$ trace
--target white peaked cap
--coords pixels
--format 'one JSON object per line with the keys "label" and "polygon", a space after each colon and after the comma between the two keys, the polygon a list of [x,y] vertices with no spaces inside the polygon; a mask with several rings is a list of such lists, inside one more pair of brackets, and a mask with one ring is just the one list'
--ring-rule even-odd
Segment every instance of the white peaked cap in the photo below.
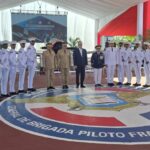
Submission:
{"label": "white peaked cap", "polygon": [[149,42],[145,42],[142,44],[146,45],[150,45],[150,43]]}
{"label": "white peaked cap", "polygon": [[109,43],[116,43],[114,42],[116,41],[113,40],[109,41]]}
{"label": "white peaked cap", "polygon": [[5,40],[0,43],[2,44],[7,44],[11,43],[7,40]]}
{"label": "white peaked cap", "polygon": [[53,45],[58,42],[63,42],[63,41],[56,38],[54,38],[50,40],[50,44],[51,42],[52,44]]}
{"label": "white peaked cap", "polygon": [[26,43],[26,40],[22,40],[18,42],[21,43],[19,44]]}
{"label": "white peaked cap", "polygon": [[37,39],[35,37],[31,37],[27,40],[31,41],[35,41]]}
{"label": "white peaked cap", "polygon": [[123,43],[126,44],[130,45],[130,42],[126,41],[126,42]]}
{"label": "white peaked cap", "polygon": [[141,44],[141,41],[135,41],[134,44]]}
{"label": "white peaked cap", "polygon": [[13,45],[13,44],[17,44],[17,42],[15,41],[11,41],[10,44]]}

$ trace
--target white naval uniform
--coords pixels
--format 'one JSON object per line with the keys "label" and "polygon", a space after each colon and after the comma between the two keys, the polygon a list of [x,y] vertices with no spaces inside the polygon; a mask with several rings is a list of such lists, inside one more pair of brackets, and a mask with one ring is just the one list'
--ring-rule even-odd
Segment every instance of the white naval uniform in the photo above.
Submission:
{"label": "white naval uniform", "polygon": [[1,83],[2,71],[2,64],[1,64],[2,52],[0,48],[0,81]]}
{"label": "white naval uniform", "polygon": [[[141,48],[137,48],[137,50],[132,51],[132,57],[133,65],[136,77],[136,83],[139,84],[140,84],[141,78],[141,69],[143,57],[143,53]],[[139,63],[136,62],[137,60],[138,62]]]}
{"label": "white naval uniform", "polygon": [[1,94],[6,95],[7,95],[7,87],[9,72],[9,53],[7,49],[2,49],[1,53],[1,57],[2,71],[1,86]]}
{"label": "white naval uniform", "polygon": [[17,62],[16,53],[15,49],[11,49],[9,52],[9,63],[10,67],[9,76],[9,86],[10,92],[15,92],[15,84],[16,76]]}
{"label": "white naval uniform", "polygon": [[36,69],[35,71],[37,63],[36,60],[36,48],[35,50],[34,46],[30,45],[27,49],[27,60],[28,74],[28,89],[32,89],[33,87],[33,81],[35,73]]}
{"label": "white naval uniform", "polygon": [[124,65],[124,71],[127,78],[127,83],[131,83],[132,73],[132,63],[131,65],[132,61],[132,52],[131,48],[125,48],[124,51],[123,55]]}
{"label": "white naval uniform", "polygon": [[27,65],[27,57],[26,52],[24,48],[20,48],[18,54],[18,63],[19,77],[19,87],[18,87],[20,91],[24,90],[24,87],[25,73]]}
{"label": "white naval uniform", "polygon": [[122,48],[117,48],[117,63],[118,67],[117,68],[118,75],[118,79],[120,83],[123,83],[124,79],[124,64],[123,59],[124,47],[120,47]]}
{"label": "white naval uniform", "polygon": [[149,85],[150,85],[150,49],[147,50],[143,52],[144,58],[144,71],[146,78],[146,83],[144,84]]}
{"label": "white naval uniform", "polygon": [[114,73],[115,75],[115,70],[117,62],[117,49],[115,47],[111,48],[113,47],[109,47],[107,48],[106,49],[106,50],[104,54],[105,54],[105,65],[107,65],[107,83],[113,83]]}
{"label": "white naval uniform", "polygon": [[1,84],[2,72],[2,64],[1,64],[2,52],[0,48],[0,82]]}

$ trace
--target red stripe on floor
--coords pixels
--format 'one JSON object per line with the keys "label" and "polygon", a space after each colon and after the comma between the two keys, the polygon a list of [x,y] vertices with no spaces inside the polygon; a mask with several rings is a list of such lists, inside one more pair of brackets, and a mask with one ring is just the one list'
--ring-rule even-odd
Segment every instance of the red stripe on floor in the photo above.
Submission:
{"label": "red stripe on floor", "polygon": [[125,124],[124,124],[115,118],[113,117],[95,117],[85,116],[73,114],[56,109],[52,107],[47,107],[49,108],[38,108],[32,109],[33,112],[41,116],[58,121],[62,121],[63,122],[75,124],[86,125],[93,126],[91,125],[98,126],[125,126]]}

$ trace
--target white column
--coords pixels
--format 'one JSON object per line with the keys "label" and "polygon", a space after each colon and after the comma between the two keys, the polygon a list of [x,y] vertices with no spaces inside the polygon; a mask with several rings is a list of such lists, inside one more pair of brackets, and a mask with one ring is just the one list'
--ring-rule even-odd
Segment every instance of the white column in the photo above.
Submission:
{"label": "white column", "polygon": [[97,43],[97,36],[99,29],[99,19],[95,19],[95,46]]}
{"label": "white column", "polygon": [[[142,2],[138,4],[137,9],[137,36],[142,36],[143,38],[143,11],[144,13],[143,9],[144,11],[143,4]],[[140,40],[139,38],[138,40]]]}

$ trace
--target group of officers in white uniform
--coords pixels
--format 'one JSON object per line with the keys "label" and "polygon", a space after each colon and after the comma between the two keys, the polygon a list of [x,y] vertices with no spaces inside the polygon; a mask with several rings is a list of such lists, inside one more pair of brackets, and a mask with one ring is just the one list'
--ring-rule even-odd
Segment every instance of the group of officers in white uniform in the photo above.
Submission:
{"label": "group of officers in white uniform", "polygon": [[[20,43],[20,48],[17,56],[16,48],[16,44],[18,44],[14,41],[10,42],[5,40],[0,42],[0,80],[1,86],[0,84],[1,90],[1,97],[9,97],[7,88],[8,82],[9,84],[9,91],[10,95],[14,95],[17,94],[15,88],[16,75],[17,69],[19,73],[18,92],[18,93],[22,93],[26,92],[24,89],[24,85],[26,69],[28,69],[28,91],[33,91],[37,90],[33,88],[33,79],[35,74],[36,64],[36,50],[34,46],[35,42],[35,38],[30,38],[29,40],[30,44],[27,48],[26,45],[26,41],[24,40],[22,40],[18,43]],[[9,47],[10,45],[10,49]]]}
{"label": "group of officers in white uniform", "polygon": [[[134,47],[132,49],[131,47],[131,43],[127,42],[120,42],[118,47],[115,46],[115,42],[110,40],[109,45],[105,50],[104,53],[105,60],[105,64],[107,75],[107,80],[108,86],[114,86],[113,80],[114,78],[115,72],[117,69],[117,73],[118,81],[117,85],[126,85],[130,86],[131,85],[132,75],[133,71],[135,73],[136,81],[137,82],[132,85],[135,86],[141,86],[141,77],[142,71],[141,69],[143,65],[144,69],[144,73],[146,78],[146,82],[145,85],[142,86],[146,87],[150,87],[150,44],[149,42],[145,42],[142,44],[141,42],[137,41],[134,43]],[[124,84],[125,75],[127,78],[127,82],[125,83]]]}
{"label": "group of officers in white uniform", "polygon": [[[141,86],[141,68],[143,63],[144,69],[144,73],[146,78],[146,82],[144,87],[150,87],[150,43],[145,41],[142,45],[141,42],[134,42],[134,49],[131,48],[131,43],[127,42],[120,42],[117,48],[114,41],[110,41],[108,48],[107,46],[103,52],[100,44],[95,47],[96,52],[92,53],[91,63],[94,70],[95,87],[101,86],[102,72],[103,67],[107,68],[106,69],[107,83],[110,87],[114,86],[114,82],[113,82],[116,70],[117,72],[118,81],[117,85],[122,86],[123,84],[129,86],[131,85],[132,75],[133,69],[136,77],[136,83],[132,84],[135,86]],[[24,86],[25,77],[26,69],[28,69],[28,91],[37,91],[33,87],[33,79],[35,74],[36,66],[36,50],[34,46],[35,42],[35,38],[29,38],[30,44],[27,48],[25,40],[20,41],[20,49],[16,58],[16,42],[14,41],[10,42],[6,41],[2,41],[0,44],[1,45],[0,52],[0,71],[1,93],[1,97],[5,97],[9,96],[7,92],[7,85],[9,82],[9,91],[10,95],[17,94],[15,90],[15,86],[17,67],[19,72],[18,93],[25,93]],[[128,82],[124,83],[125,75],[127,77],[127,81]],[[67,61],[70,59],[70,55],[67,55],[69,59]],[[10,49],[7,48],[10,44]],[[48,56],[50,54],[48,50]]]}

